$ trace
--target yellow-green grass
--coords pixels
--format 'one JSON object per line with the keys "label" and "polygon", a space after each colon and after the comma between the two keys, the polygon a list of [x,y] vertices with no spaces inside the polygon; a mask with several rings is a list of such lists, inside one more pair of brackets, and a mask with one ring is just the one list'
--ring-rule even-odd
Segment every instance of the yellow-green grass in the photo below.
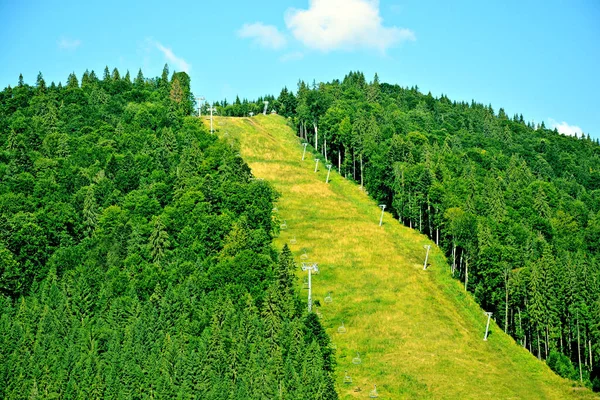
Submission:
{"label": "yellow-green grass", "polygon": [[[313,277],[313,299],[319,301],[322,322],[337,348],[336,388],[341,398],[368,398],[375,384],[380,398],[512,399],[597,398],[589,390],[577,387],[553,374],[547,366],[518,345],[492,321],[489,341],[482,341],[487,317],[460,283],[451,278],[445,256],[427,237],[402,225],[389,214],[385,214],[382,227],[378,227],[380,210],[375,202],[355,184],[332,171],[330,184],[325,184],[326,166],[320,163],[318,172],[314,174],[315,156],[307,151],[306,160],[301,162],[302,148],[300,142],[283,117],[272,115],[251,118],[214,118],[216,133],[229,140],[239,141],[241,153],[255,176],[269,181],[281,195],[277,205],[277,217],[288,225],[274,242],[280,248],[287,242],[298,262],[305,261],[300,258],[305,248],[310,261],[319,263],[320,273]],[[426,244],[432,244],[428,271],[422,271]],[[352,377],[352,384],[343,383],[345,371]],[[358,351],[362,362],[358,366],[352,362]],[[348,331],[344,334],[337,333],[342,321]],[[332,303],[326,303],[323,298],[331,291]],[[289,244],[293,237],[296,244]]]}

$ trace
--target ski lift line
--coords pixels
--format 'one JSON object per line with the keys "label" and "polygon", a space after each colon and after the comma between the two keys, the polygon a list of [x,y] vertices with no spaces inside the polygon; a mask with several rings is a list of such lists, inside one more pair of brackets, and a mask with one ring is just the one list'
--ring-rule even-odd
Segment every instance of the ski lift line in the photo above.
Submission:
{"label": "ski lift line", "polygon": [[332,165],[333,164],[328,164],[326,165],[328,169],[328,171],[326,181],[326,183],[329,183],[330,176]]}
{"label": "ski lift line", "polygon": [[216,113],[217,111],[217,110],[214,106],[214,104],[206,110],[210,112],[210,132],[212,135],[214,131],[213,126],[213,112]]}
{"label": "ski lift line", "polygon": [[485,316],[486,314],[488,318],[487,319],[486,331],[485,332],[484,339],[482,340],[487,341],[488,339],[489,328],[491,317],[494,314],[491,312],[485,312]]}
{"label": "ski lift line", "polygon": [[313,272],[316,273],[320,272],[319,271],[318,264],[316,263],[308,264],[306,263],[302,263],[302,267],[301,269],[308,272],[308,313],[312,312],[312,290],[311,277]]}
{"label": "ski lift line", "polygon": [[384,204],[380,204],[379,206],[382,210],[380,219],[379,224],[379,226],[382,226],[383,219],[384,213],[384,209],[385,211],[386,205]]}
{"label": "ski lift line", "polygon": [[427,269],[428,257],[431,247],[431,245],[424,245],[424,249],[426,249],[426,254],[424,264],[423,270],[425,270]]}
{"label": "ski lift line", "polygon": [[201,116],[202,103],[205,99],[205,97],[203,96],[202,96],[194,98],[197,100],[198,108],[198,116],[201,117],[202,115]]}

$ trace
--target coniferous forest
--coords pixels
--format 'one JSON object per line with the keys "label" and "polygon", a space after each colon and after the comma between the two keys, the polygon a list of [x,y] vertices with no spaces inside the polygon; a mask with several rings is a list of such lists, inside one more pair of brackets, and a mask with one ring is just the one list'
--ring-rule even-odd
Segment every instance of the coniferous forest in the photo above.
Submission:
{"label": "coniferous forest", "polygon": [[[306,313],[294,286],[294,263],[289,248],[274,249],[271,241],[278,228],[271,214],[277,194],[264,180],[254,180],[238,149],[210,134],[193,115],[195,105],[187,73],[170,73],[166,66],[161,77],[147,80],[140,71],[135,78],[105,69],[102,79],[87,70],[80,80],[72,73],[64,85],[47,84],[40,73],[34,86],[19,78],[17,85],[0,91],[0,398],[109,398],[187,398],[220,399],[276,398],[296,399],[337,399],[333,384],[334,356],[329,340],[315,315]],[[580,313],[582,335],[592,338],[586,314]],[[565,346],[573,344],[565,336]]]}
{"label": "coniferous forest", "polygon": [[[275,249],[271,243],[280,226],[271,213],[278,194],[264,180],[254,179],[235,142],[225,142],[210,134],[198,119],[187,73],[172,73],[165,67],[161,77],[147,79],[140,71],[135,78],[105,69],[102,78],[87,70],[79,80],[73,72],[64,84],[47,84],[40,73],[34,86],[20,81],[0,94],[0,398],[246,398],[334,399],[335,356],[329,339],[315,314],[307,314],[295,286],[295,265],[289,248]],[[600,390],[600,144],[587,136],[567,137],[487,104],[459,102],[380,82],[377,76],[369,83],[361,72],[352,72],[342,79],[322,84],[299,82],[296,94],[284,87],[279,96],[217,104],[220,115],[239,116],[262,112],[264,99],[328,162],[347,178],[355,181],[405,225],[426,234],[445,251],[451,273],[508,334],[557,373]]]}
{"label": "coniferous forest", "polygon": [[402,223],[427,235],[445,250],[453,275],[474,297],[484,310],[493,312],[493,317],[501,328],[561,376],[584,382],[600,392],[600,144],[588,136],[568,137],[525,120],[523,115],[508,116],[501,107],[497,112],[490,105],[452,101],[444,95],[438,98],[421,93],[417,87],[405,88],[380,82],[377,76],[369,83],[361,72],[351,72],[342,80],[310,85],[300,80],[296,94],[284,87],[278,98],[266,96],[254,102],[236,100],[233,104],[220,103],[219,111],[227,116],[262,111],[263,100],[270,101],[270,108],[287,117],[297,133],[347,178],[357,181],[379,202],[384,204]]}

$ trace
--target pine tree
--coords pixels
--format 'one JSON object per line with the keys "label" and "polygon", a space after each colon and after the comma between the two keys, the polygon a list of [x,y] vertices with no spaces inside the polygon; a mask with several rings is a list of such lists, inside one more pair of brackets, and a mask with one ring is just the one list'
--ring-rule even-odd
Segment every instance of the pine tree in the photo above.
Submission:
{"label": "pine tree", "polygon": [[112,72],[112,76],[111,77],[112,81],[116,82],[121,80],[120,74],[117,68],[115,67]]}
{"label": "pine tree", "polygon": [[134,86],[139,89],[143,88],[145,83],[145,80],[141,69],[139,69],[138,73],[134,81]]}
{"label": "pine tree", "polygon": [[74,72],[68,76],[67,83],[67,88],[78,88],[79,86],[78,80]]}
{"label": "pine tree", "polygon": [[46,89],[46,84],[43,78],[43,76],[41,72],[39,72],[37,78],[36,82],[36,86],[38,90],[39,93],[45,93],[47,88]]}
{"label": "pine tree", "polygon": [[153,229],[152,233],[150,237],[150,251],[152,259],[155,264],[160,265],[162,260],[164,259],[166,249],[170,246],[169,236],[163,223],[161,217],[155,217],[154,220]]}

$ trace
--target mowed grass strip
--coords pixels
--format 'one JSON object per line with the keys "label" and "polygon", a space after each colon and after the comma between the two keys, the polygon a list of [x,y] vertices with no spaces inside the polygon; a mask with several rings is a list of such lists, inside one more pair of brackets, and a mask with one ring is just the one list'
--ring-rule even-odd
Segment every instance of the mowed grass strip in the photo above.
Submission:
{"label": "mowed grass strip", "polygon": [[[298,261],[318,262],[321,272],[313,278],[313,299],[321,305],[315,308],[321,314],[323,323],[336,346],[337,368],[337,389],[341,398],[367,398],[376,384],[379,398],[398,399],[429,398],[438,399],[529,399],[597,398],[592,392],[576,387],[552,373],[548,367],[519,346],[492,322],[489,341],[482,341],[487,318],[476,303],[450,275],[445,255],[426,237],[402,225],[386,212],[382,227],[378,227],[380,210],[375,202],[355,184],[345,179],[332,169],[330,184],[325,184],[326,166],[320,163],[318,172],[314,174],[315,156],[307,151],[305,161],[301,161],[302,145],[282,116],[259,116],[251,118],[215,118],[216,133],[239,144],[241,153],[252,169],[254,176],[270,181],[280,194],[277,217],[288,225],[274,242],[280,248],[287,242]],[[426,244],[432,244],[428,271],[422,271]],[[352,377],[352,384],[343,383],[345,372]],[[333,301],[329,303],[323,301],[329,292]],[[337,333],[343,322],[347,333]],[[300,259],[305,250],[308,260]],[[299,271],[301,285],[305,275]],[[294,237],[297,244],[289,244]]]}

